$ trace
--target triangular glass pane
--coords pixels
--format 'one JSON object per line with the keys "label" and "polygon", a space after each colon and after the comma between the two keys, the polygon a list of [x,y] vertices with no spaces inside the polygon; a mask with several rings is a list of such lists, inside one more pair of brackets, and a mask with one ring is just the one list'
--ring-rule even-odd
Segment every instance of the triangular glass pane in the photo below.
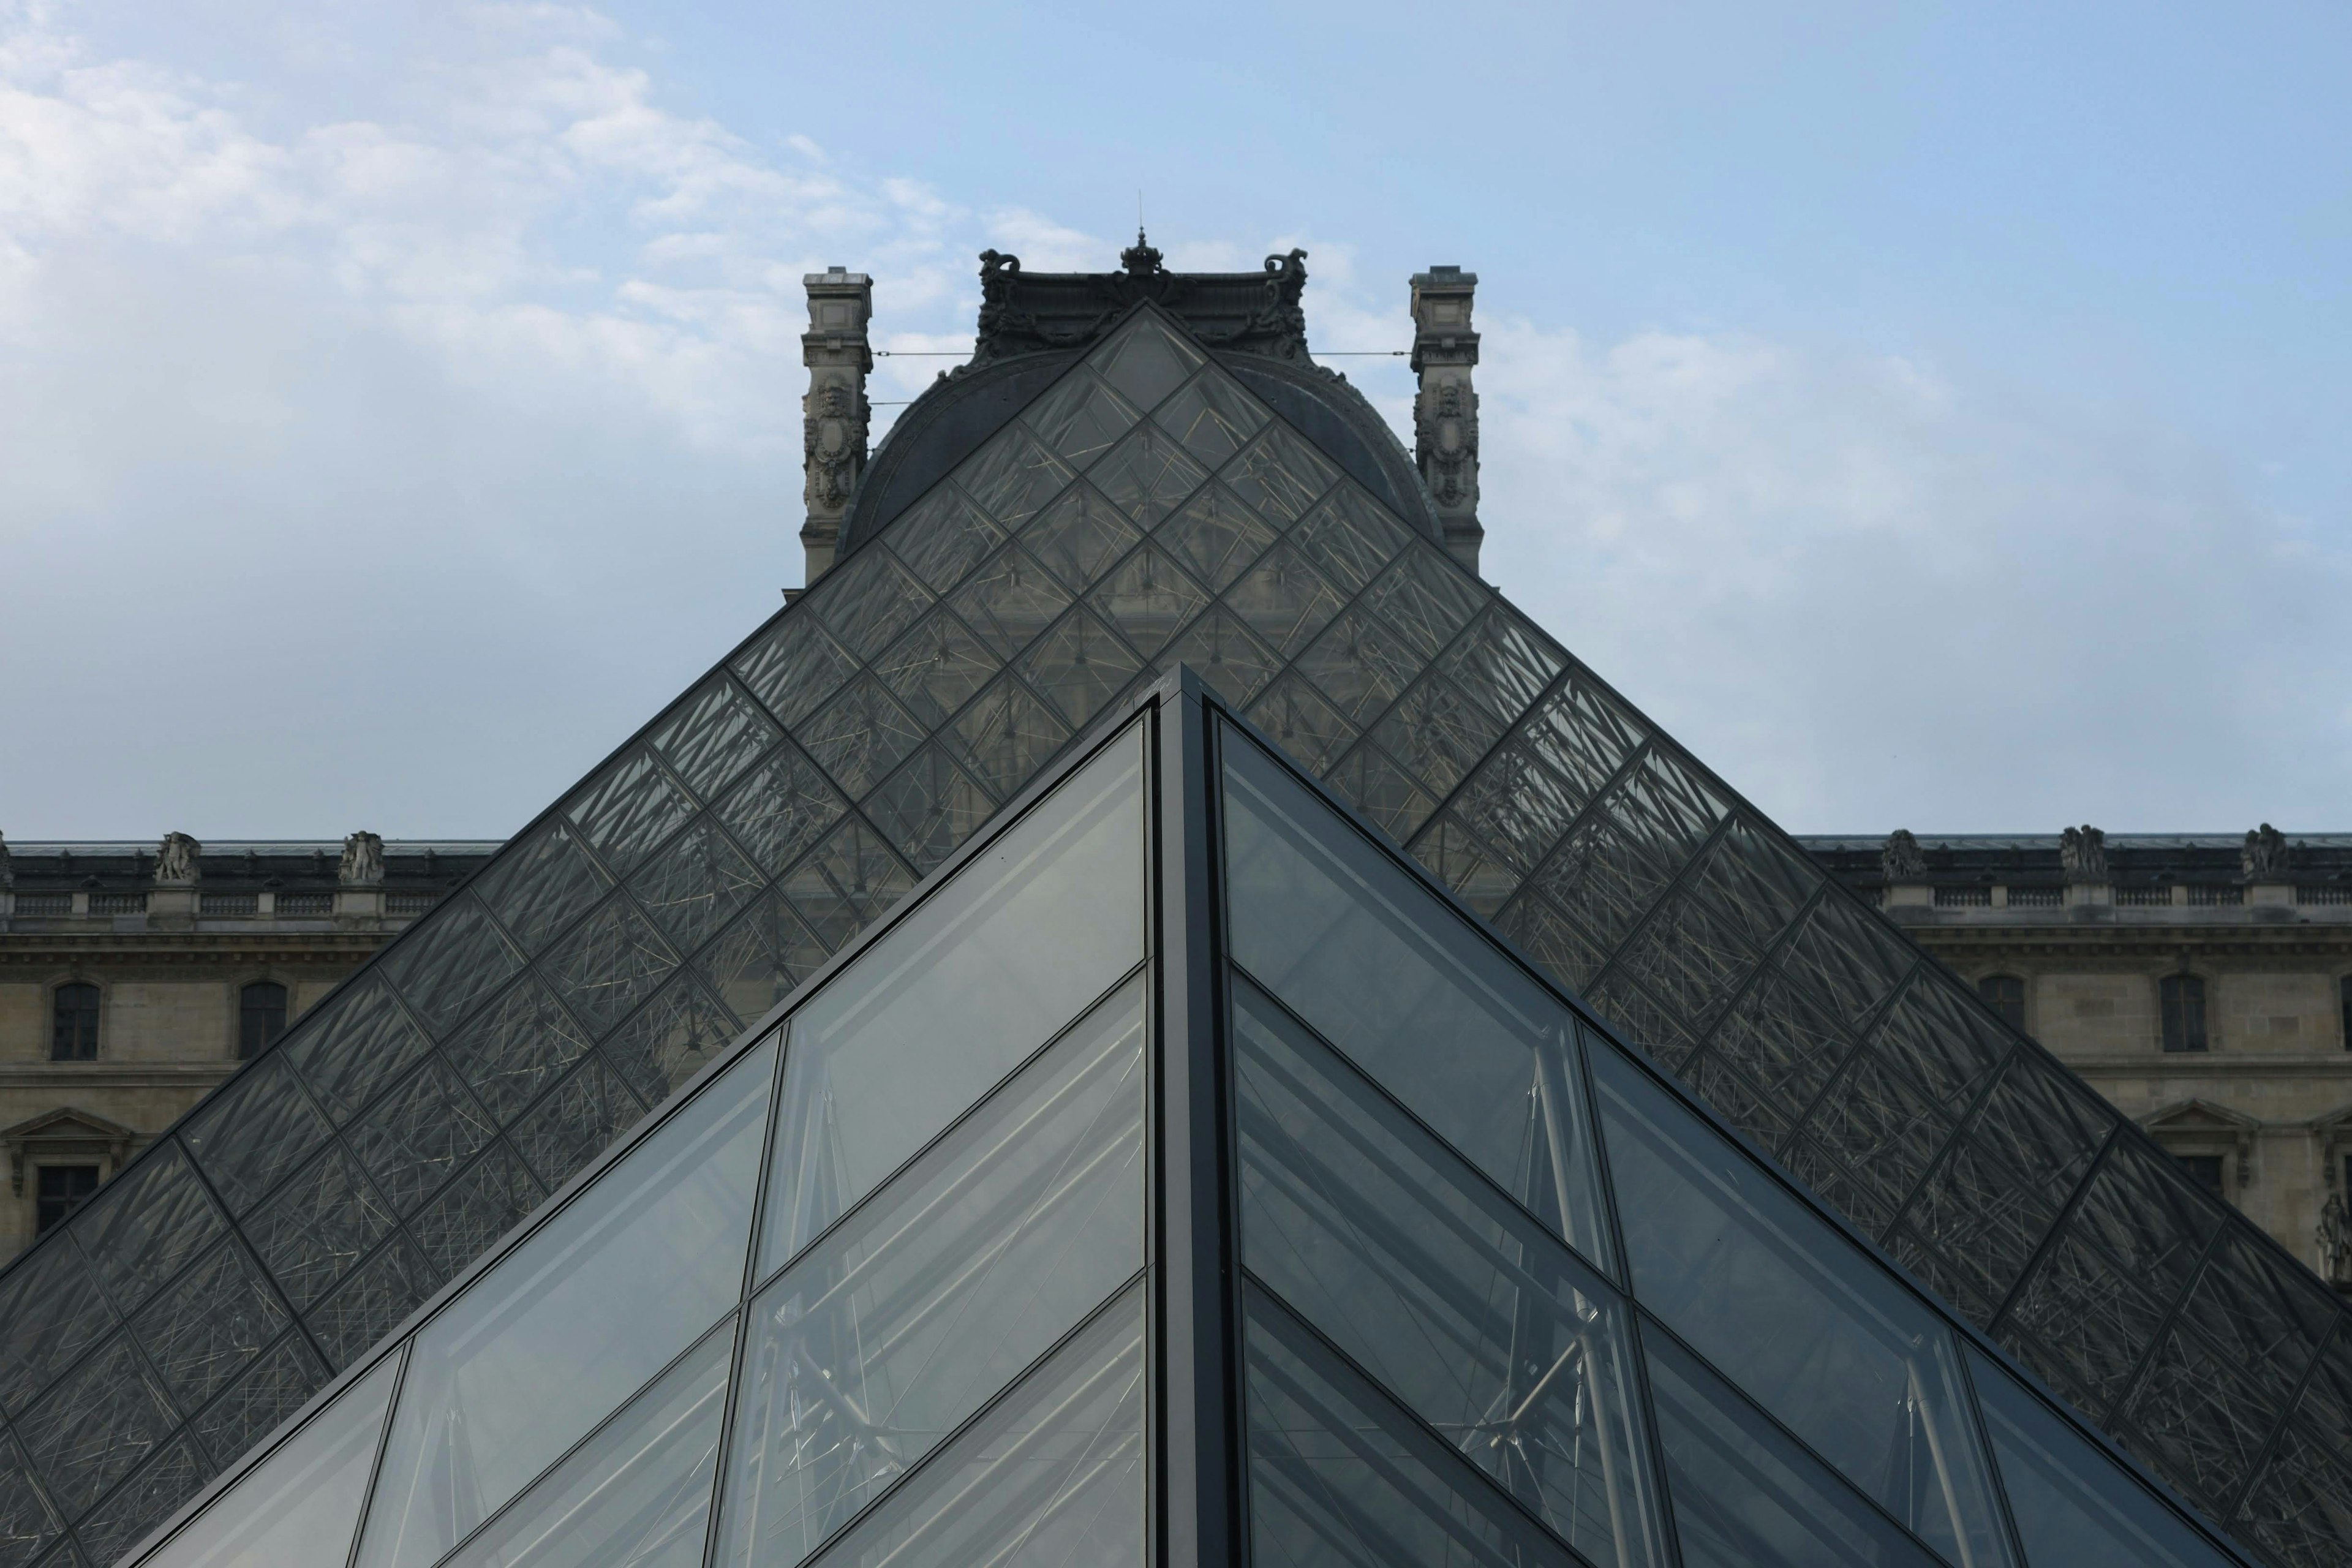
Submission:
{"label": "triangular glass pane", "polygon": [[1609,1261],[1573,1020],[1559,1005],[1248,741],[1230,733],[1224,746],[1225,871],[1233,955],[1253,978],[1588,1258]]}
{"label": "triangular glass pane", "polygon": [[1003,676],[955,721],[944,742],[994,796],[1002,800],[1015,793],[1070,737],[1072,731],[1048,706],[1018,679]]}
{"label": "triangular glass pane", "polygon": [[483,1104],[502,1122],[512,1120],[551,1081],[589,1048],[590,1040],[541,982],[529,974],[467,1025],[448,1047],[448,1054]]}
{"label": "triangular glass pane", "polygon": [[1070,467],[1058,459],[1017,422],[1004,427],[958,470],[955,479],[966,493],[1005,531],[1016,532],[1066,486],[1074,474]]}
{"label": "triangular glass pane", "polygon": [[1264,429],[1256,440],[1226,465],[1222,475],[1236,493],[1278,527],[1286,527],[1303,514],[1337,480],[1339,469],[1315,451],[1311,446],[1277,422]]}
{"label": "triangular glass pane", "polygon": [[565,812],[612,868],[624,872],[695,812],[694,801],[647,751],[637,748],[614,763],[566,804]]}
{"label": "triangular glass pane", "polygon": [[734,1339],[732,1320],[718,1329],[447,1560],[443,1568],[697,1568],[702,1560]]}
{"label": "triangular glass pane", "polygon": [[936,592],[945,594],[1004,540],[1004,533],[952,484],[940,484],[889,526],[884,536],[890,548]]}
{"label": "triangular glass pane", "polygon": [[475,882],[476,889],[504,926],[530,952],[541,952],[555,934],[598,900],[612,885],[612,879],[589,850],[580,831],[557,816],[497,858]]}
{"label": "triangular glass pane", "polygon": [[1359,606],[1341,616],[1299,658],[1296,667],[1354,725],[1371,721],[1410,685],[1427,662],[1401,634]]}
{"label": "triangular glass pane", "polygon": [[638,905],[649,914],[680,952],[696,949],[765,885],[765,878],[708,816],[697,819],[633,873],[627,884]]}
{"label": "triangular glass pane", "polygon": [[[629,1073],[632,1086],[655,1104],[687,1074],[683,1058],[672,1064],[672,1052],[717,1052],[741,1021],[757,1020],[826,959],[831,951],[780,893],[771,890],[757,901],[698,956],[698,965],[733,1016],[723,1024],[672,1015],[659,999],[635,1016],[605,1043],[608,1054]],[[664,996],[672,996],[671,1008],[690,1008],[693,1000],[674,982]],[[657,1079],[663,1086],[657,1093],[648,1087]],[[630,1067],[636,1060],[647,1063],[643,1069]]]}
{"label": "triangular glass pane", "polygon": [[811,755],[843,790],[855,798],[887,774],[922,741],[928,730],[869,675],[854,682],[798,733]]}
{"label": "triangular glass pane", "polygon": [[882,1500],[815,1561],[828,1568],[1142,1568],[1147,1560],[1145,1441],[1144,1292],[1139,1285],[1114,1302]]}
{"label": "triangular glass pane", "polygon": [[1045,799],[991,848],[988,858],[956,878],[795,1013],[761,1250],[763,1273],[785,1262],[1143,957],[1141,731],[1131,729]]}
{"label": "triangular glass pane", "polygon": [[811,589],[803,609],[817,614],[848,651],[864,659],[872,659],[917,617],[932,599],[929,594],[886,547],[857,552],[830,571]]}
{"label": "triangular glass pane", "polygon": [[692,699],[654,731],[653,744],[688,787],[708,801],[773,742],[779,732],[773,723],[735,682],[721,674],[709,679]]}
{"label": "triangular glass pane", "polygon": [[1350,595],[1360,591],[1412,543],[1412,531],[1385,509],[1365,496],[1351,484],[1342,484],[1303,519],[1291,537],[1304,555]]}
{"label": "triangular glass pane", "polygon": [[999,658],[1016,657],[1071,604],[1071,595],[1049,572],[1024,550],[1014,547],[1000,552],[957,591],[950,602],[960,619],[981,636]]}
{"label": "triangular glass pane", "polygon": [[767,708],[788,726],[798,726],[855,674],[858,665],[856,656],[841,646],[814,616],[787,613],[731,663],[731,667]]}
{"label": "triangular glass pane", "polygon": [[370,1568],[421,1568],[435,1562],[732,1307],[739,1298],[777,1044],[772,1039],[719,1078],[418,1332],[358,1561]]}
{"label": "triangular glass pane", "polygon": [[2198,1536],[2123,1471],[1979,1352],[1969,1353],[1970,1373],[2028,1568],[2221,1568],[2231,1561]]}
{"label": "triangular glass pane", "polygon": [[1346,1364],[1310,1330],[1262,1292],[1252,1289],[1245,1296],[1249,1514],[1255,1562],[1333,1568],[1392,1568],[1406,1563],[1441,1568],[1571,1568],[1577,1560],[1448,1446]]}
{"label": "triangular glass pane", "polygon": [[1291,757],[1310,770],[1320,773],[1345,752],[1359,731],[1330,702],[1294,670],[1271,682],[1246,711],[1248,717]]}
{"label": "triangular glass pane", "polygon": [[1139,978],[1102,1005],[809,1250],[755,1301],[734,1436],[719,1561],[753,1568],[792,1568],[1117,1289],[1143,1265],[1143,987]]}
{"label": "triangular glass pane", "polygon": [[400,1357],[387,1357],[178,1531],[161,1549],[142,1560],[147,1568],[254,1568],[279,1564],[340,1564],[349,1552],[400,1369]]}
{"label": "triangular glass pane", "polygon": [[1666,1561],[1637,1388],[1630,1316],[1622,1303],[1539,1224],[1492,1188],[1245,980],[1235,980],[1235,1065],[1244,1262],[1253,1274],[1553,1531],[1593,1561],[1656,1565]]}
{"label": "triangular glass pane", "polygon": [[917,624],[876,664],[877,672],[896,696],[926,725],[938,726],[961,709],[1001,667],[1001,661],[948,610],[940,607]]}
{"label": "triangular glass pane", "polygon": [[782,747],[775,752],[718,805],[717,816],[771,875],[781,874],[824,835],[848,807],[822,771],[794,748]]}
{"label": "triangular glass pane", "polygon": [[1854,1484],[1958,1568],[1979,1568],[2009,1560],[1993,1489],[1977,1443],[1953,1334],[1885,1272],[1608,1046],[1597,1044],[1591,1055],[1636,1299]]}
{"label": "triangular glass pane", "polygon": [[867,802],[866,812],[920,875],[951,854],[993,812],[995,804],[942,749],[934,743],[920,751]]}
{"label": "triangular glass pane", "polygon": [[1092,353],[1087,363],[1136,407],[1150,410],[1206,360],[1193,345],[1168,331],[1150,311],[1143,311]]}
{"label": "triangular glass pane", "polygon": [[1161,672],[1171,672],[1181,667],[1189,667],[1228,701],[1238,707],[1246,703],[1281,668],[1281,658],[1250,633],[1237,616],[1221,606],[1213,606],[1162,650],[1155,664]]}
{"label": "triangular glass pane", "polygon": [[1309,565],[1300,553],[1286,544],[1277,547],[1224,591],[1225,602],[1276,648],[1288,655],[1305,645],[1344,606],[1345,597]]}

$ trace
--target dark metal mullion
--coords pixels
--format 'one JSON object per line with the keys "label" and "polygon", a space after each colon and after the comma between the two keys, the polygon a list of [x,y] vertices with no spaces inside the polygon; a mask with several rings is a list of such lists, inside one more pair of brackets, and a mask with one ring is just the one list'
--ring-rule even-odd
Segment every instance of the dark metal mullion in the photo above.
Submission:
{"label": "dark metal mullion", "polygon": [[[1644,1308],[1638,1310],[1639,1334],[1659,1333],[1700,1366],[1780,1438],[1886,1521],[1903,1538],[1914,1542],[1928,1562],[1944,1561],[1945,1553],[1927,1544],[1879,1499],[1867,1491],[1841,1467],[1829,1460],[1714,1362],[1654,1313]],[[1973,1411],[1965,1408],[1958,1412],[1965,1426],[1973,1420]],[[1989,1478],[1998,1490],[2002,1485],[1996,1468]],[[1974,1429],[1981,1445],[1981,1426]],[[1644,1345],[1642,1358],[1646,1363],[1647,1349]]]}
{"label": "dark metal mullion", "polygon": [[783,1093],[793,1024],[789,1016],[776,1029],[777,1060],[772,1069],[743,1270],[735,1313],[728,1377],[718,1440],[714,1447],[710,1500],[707,1513],[705,1550],[697,1562],[715,1563],[719,1551],[721,1511],[726,1497],[727,1468],[733,1456],[734,1432],[745,1381],[745,1361],[757,1292],[759,1254],[771,1193],[773,1146],[783,1114]]}
{"label": "dark metal mullion", "polygon": [[2317,1349],[2286,1400],[2278,1421],[2251,1463],[2245,1479],[2218,1515],[2224,1526],[2235,1520],[2250,1500],[2256,1484],[2262,1479],[2283,1441],[2289,1426],[2293,1423],[2304,1394],[2317,1373],[2329,1347],[2345,1335],[2340,1316],[2320,1337]]}
{"label": "dark metal mullion", "polygon": [[1151,1326],[1158,1374],[1152,1558],[1162,1568],[1245,1562],[1246,1516],[1239,1341],[1240,1314],[1230,1076],[1223,1048],[1223,921],[1216,745],[1197,678],[1187,676],[1158,704],[1151,843],[1156,869],[1159,1109],[1152,1216],[1158,1226]]}

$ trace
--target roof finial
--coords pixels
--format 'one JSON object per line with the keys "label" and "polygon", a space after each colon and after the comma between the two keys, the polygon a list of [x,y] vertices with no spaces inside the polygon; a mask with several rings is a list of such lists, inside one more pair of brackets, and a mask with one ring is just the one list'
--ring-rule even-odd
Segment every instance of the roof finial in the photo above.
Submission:
{"label": "roof finial", "polygon": [[1121,252],[1120,260],[1126,271],[1138,278],[1162,273],[1162,253],[1149,245],[1142,224],[1139,221],[1138,238],[1136,246]]}

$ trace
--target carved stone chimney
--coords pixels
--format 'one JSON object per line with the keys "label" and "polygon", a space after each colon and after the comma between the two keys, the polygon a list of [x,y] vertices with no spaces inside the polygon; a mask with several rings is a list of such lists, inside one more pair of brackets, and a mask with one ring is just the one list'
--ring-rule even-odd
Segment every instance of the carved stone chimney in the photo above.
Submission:
{"label": "carved stone chimney", "polygon": [[805,552],[804,586],[813,583],[834,563],[842,521],[868,456],[869,409],[865,384],[874,362],[867,335],[872,306],[871,278],[835,266],[824,273],[804,275],[811,324],[803,337],[803,361],[810,372],[810,386],[803,404],[806,521],[801,534]]}
{"label": "carved stone chimney", "polygon": [[1477,278],[1455,266],[1434,266],[1412,278],[1412,311],[1416,330],[1410,362],[1420,384],[1415,405],[1416,458],[1422,478],[1441,522],[1447,549],[1475,574],[1484,532],[1477,518],[1478,483],[1477,400],[1471,379],[1478,359],[1479,336],[1472,328],[1473,298]]}

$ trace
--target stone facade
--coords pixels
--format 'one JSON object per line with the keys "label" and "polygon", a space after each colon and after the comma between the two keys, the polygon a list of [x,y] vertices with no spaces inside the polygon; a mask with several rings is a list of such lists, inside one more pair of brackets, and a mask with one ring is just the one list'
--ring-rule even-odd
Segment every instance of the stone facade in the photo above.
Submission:
{"label": "stone facade", "polygon": [[874,362],[867,333],[872,312],[872,287],[869,276],[835,266],[825,272],[803,275],[810,317],[809,330],[803,335],[803,363],[810,373],[810,389],[803,398],[805,520],[801,534],[804,553],[803,586],[814,582],[834,563],[843,519],[868,458],[869,406],[866,387]]}
{"label": "stone facade", "polygon": [[[23,842],[0,850],[0,1150],[6,1153],[9,1185],[0,1192],[0,1258],[12,1256],[37,1234],[46,1170],[55,1208],[79,1184],[102,1181],[237,1065],[247,988],[260,982],[282,987],[289,1023],[499,847],[494,842],[384,842],[367,833],[336,843],[200,843],[177,833],[158,845]],[[69,1027],[66,1059],[59,1059],[58,993],[67,986],[95,990],[95,1031],[81,1058],[83,1035]]]}
{"label": "stone facade", "polygon": [[[2266,826],[2243,836],[2132,837],[2078,826],[2047,837],[1818,837],[1800,840],[1822,862],[1991,1000],[2004,979],[2027,1030],[2297,1256],[2342,1288],[2352,1290],[2352,1240],[2343,1217],[2352,1156],[2352,835],[2280,835]],[[2201,1012],[2201,1037],[2177,1016],[2168,1049],[2167,981],[2179,1010]]]}
{"label": "stone facade", "polygon": [[1415,404],[1415,458],[1424,486],[1443,528],[1446,549],[1472,571],[1476,573],[1484,530],[1478,520],[1478,403],[1473,382],[1479,357],[1479,336],[1472,325],[1476,276],[1455,266],[1435,266],[1412,277],[1411,309],[1415,332],[1409,362],[1418,379]]}

